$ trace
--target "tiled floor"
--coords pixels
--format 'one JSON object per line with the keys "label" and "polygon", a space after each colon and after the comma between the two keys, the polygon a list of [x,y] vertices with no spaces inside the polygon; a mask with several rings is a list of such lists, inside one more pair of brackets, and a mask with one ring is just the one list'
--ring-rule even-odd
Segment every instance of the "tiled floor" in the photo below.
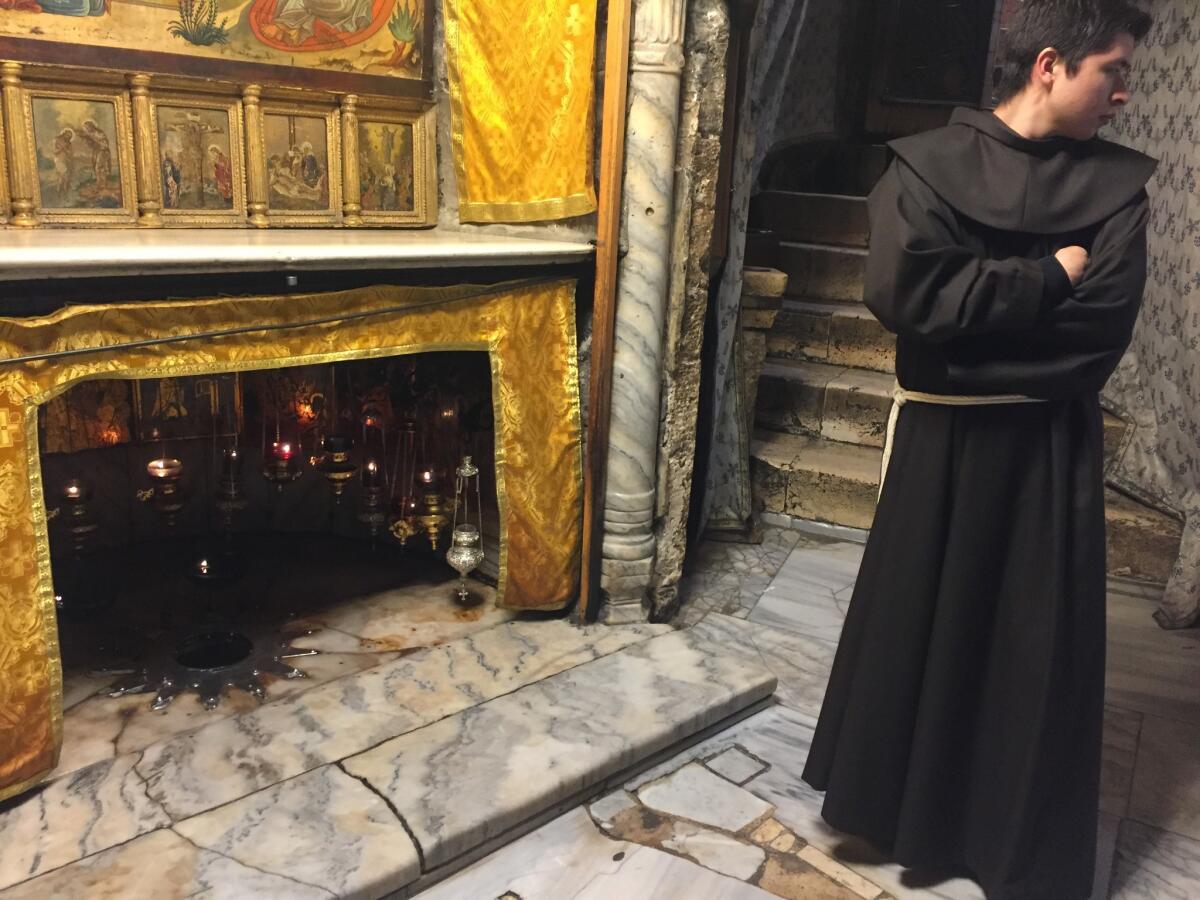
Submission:
{"label": "tiled floor", "polygon": [[[684,585],[686,603],[678,621],[760,658],[779,677],[776,704],[629,782],[617,793],[566,815],[421,895],[436,900],[463,897],[567,900],[786,897],[848,900],[871,897],[980,900],[982,892],[966,879],[918,887],[904,870],[877,857],[869,848],[830,829],[820,817],[821,797],[799,779],[863,549],[856,544],[826,540],[768,527],[762,546],[706,543]],[[1107,700],[1095,898],[1125,900],[1192,900],[1200,896],[1200,630],[1164,633],[1152,620],[1154,589],[1115,581],[1110,587]]]}

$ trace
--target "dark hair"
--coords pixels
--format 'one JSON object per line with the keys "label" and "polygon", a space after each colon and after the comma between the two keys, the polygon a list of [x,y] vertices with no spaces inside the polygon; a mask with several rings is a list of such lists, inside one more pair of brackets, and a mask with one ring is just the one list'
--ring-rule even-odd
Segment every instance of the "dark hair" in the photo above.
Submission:
{"label": "dark hair", "polygon": [[1070,74],[1076,74],[1086,56],[1108,50],[1120,34],[1127,33],[1139,41],[1147,34],[1152,24],[1152,17],[1126,0],[1019,0],[1018,12],[1002,37],[995,70],[995,101],[1003,102],[1020,93],[1030,81],[1032,67],[1041,51],[1048,47],[1054,48],[1065,61]]}

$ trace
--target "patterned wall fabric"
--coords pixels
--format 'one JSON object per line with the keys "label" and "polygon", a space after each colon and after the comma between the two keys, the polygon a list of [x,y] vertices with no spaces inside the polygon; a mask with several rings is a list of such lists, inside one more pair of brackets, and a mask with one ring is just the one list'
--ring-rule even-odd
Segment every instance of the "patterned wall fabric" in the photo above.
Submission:
{"label": "patterned wall fabric", "polygon": [[1200,0],[1154,0],[1143,5],[1155,16],[1155,26],[1135,55],[1132,102],[1115,124],[1113,138],[1158,158],[1161,164],[1149,188],[1153,208],[1149,239],[1149,275],[1143,309],[1129,352],[1106,389],[1105,400],[1138,425],[1108,476],[1115,482],[1185,513],[1187,519],[1181,551],[1156,618],[1163,627],[1178,628],[1200,622],[1200,206],[1197,202],[1197,177],[1200,159]]}
{"label": "patterned wall fabric", "polygon": [[596,0],[444,0],[446,62],[451,96],[452,140],[462,222],[523,222],[559,219],[593,212],[596,208],[592,169]]}

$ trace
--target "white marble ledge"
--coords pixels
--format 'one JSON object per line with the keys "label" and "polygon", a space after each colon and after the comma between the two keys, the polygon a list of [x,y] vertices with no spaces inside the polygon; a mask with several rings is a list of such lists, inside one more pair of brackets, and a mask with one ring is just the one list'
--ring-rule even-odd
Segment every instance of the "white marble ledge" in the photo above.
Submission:
{"label": "white marble ledge", "polygon": [[523,266],[578,262],[590,258],[595,249],[587,242],[535,239],[440,229],[416,230],[351,229],[271,230],[235,229],[45,229],[0,231],[0,280],[244,271],[297,271],[327,269],[414,269],[453,266]]}

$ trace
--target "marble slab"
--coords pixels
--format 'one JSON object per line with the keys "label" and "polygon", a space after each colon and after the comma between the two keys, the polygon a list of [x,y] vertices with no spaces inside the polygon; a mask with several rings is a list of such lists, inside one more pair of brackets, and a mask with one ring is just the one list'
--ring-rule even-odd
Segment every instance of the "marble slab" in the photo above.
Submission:
{"label": "marble slab", "polygon": [[638,796],[643,805],[660,813],[735,833],[743,830],[771,815],[774,807],[746,790],[732,784],[697,763],[689,763],[661,779],[644,785],[638,789]]}
{"label": "marble slab", "polygon": [[775,900],[772,894],[734,878],[723,876],[671,854],[629,842],[615,841],[601,835],[584,812],[577,808],[420,894],[421,900],[490,900],[508,895],[527,900],[611,900],[615,898],[686,898],[690,900]]}
{"label": "marble slab", "polygon": [[1121,824],[1110,885],[1110,900],[1193,900],[1200,895],[1200,842],[1127,819]]}
{"label": "marble slab", "polygon": [[743,785],[766,769],[767,765],[746,753],[741,748],[733,747],[704,762],[706,767],[715,773],[737,785]]}
{"label": "marble slab", "polygon": [[749,617],[751,621],[772,627],[796,631],[809,636],[836,642],[839,638],[849,601],[861,562],[863,547],[857,544],[842,542],[819,546],[800,546],[793,551],[766,589]]}
{"label": "marble slab", "polygon": [[700,864],[719,873],[743,880],[748,880],[756,874],[766,858],[765,852],[755,845],[741,841],[729,835],[686,822],[675,822],[672,827],[672,835],[663,842],[664,848],[688,857]]}
{"label": "marble slab", "polygon": [[1153,620],[1154,605],[1144,598],[1132,596],[1125,592],[1109,591],[1107,604],[1108,636],[1106,663],[1106,701],[1112,705],[1132,711],[1200,726],[1200,628],[1165,631]]}
{"label": "marble slab", "polygon": [[402,824],[374,792],[336,767],[324,767],[221,808],[146,835],[55,870],[0,893],[0,898],[39,897],[99,897],[126,900],[171,900],[194,896],[240,898],[252,896],[370,900],[405,886],[420,875],[419,857]]}
{"label": "marble slab", "polygon": [[0,888],[14,884],[169,824],[170,820],[159,804],[147,796],[144,783],[133,768],[138,755],[127,754],[97,764],[54,782],[35,792],[0,806]]}
{"label": "marble slab", "polygon": [[634,646],[524,688],[487,704],[467,709],[344,761],[344,770],[367,781],[394,805],[418,843],[428,870],[442,865],[544,810],[602,783],[606,778],[770,695],[776,681],[757,661],[689,632],[675,632]]}
{"label": "marble slab", "polygon": [[244,900],[255,897],[295,900],[330,900],[335,896],[325,889],[287,876],[258,870],[216,853],[199,848],[170,829],[161,829],[11,888],[0,891],[0,900],[46,900],[52,898],[99,900],[180,900],[201,895],[207,900]]}
{"label": "marble slab", "polygon": [[768,526],[763,528],[763,539],[760,544],[740,543],[708,540],[700,544],[693,558],[688,561],[688,572],[679,586],[683,604],[678,624],[685,627],[695,623],[706,613],[714,611],[729,615],[743,617],[749,614],[794,548],[807,540],[797,532]]}
{"label": "marble slab", "polygon": [[253,869],[278,875],[324,889],[342,900],[372,900],[405,886],[420,876],[421,868],[416,848],[401,823],[377,794],[336,766],[326,766],[178,824],[174,830],[197,847],[224,856]]}
{"label": "marble slab", "polygon": [[1200,841],[1200,725],[1166,720],[1146,715],[1143,720],[1137,750],[1129,808],[1129,816],[1142,822]]}
{"label": "marble slab", "polygon": [[110,275],[253,271],[296,271],[333,268],[368,269],[519,265],[577,262],[591,257],[595,248],[583,242],[521,238],[479,232],[442,229],[417,230],[325,229],[297,230],[212,229],[164,230],[9,230],[0,249],[0,279],[64,278]]}
{"label": "marble slab", "polygon": [[1123,816],[1127,814],[1143,717],[1139,714],[1111,707],[1105,707],[1104,713],[1100,795],[1100,810],[1118,816]]}
{"label": "marble slab", "polygon": [[[63,751],[54,776],[59,777],[120,754],[140,751],[152,744],[262,707],[262,703],[243,691],[227,690],[219,706],[207,711],[195,693],[180,694],[165,710],[152,710],[149,705],[154,694],[140,694],[114,698],[104,695],[93,695],[76,703],[65,713],[63,723]],[[379,665],[398,657],[399,653],[328,652],[295,661],[307,677],[299,679],[269,679],[267,703],[277,702],[288,696],[302,693],[326,682]],[[320,636],[326,645],[353,639],[335,632],[325,632]],[[83,675],[83,683],[94,684],[94,679]],[[103,686],[108,687],[115,679],[108,677]]]}
{"label": "marble slab", "polygon": [[365,749],[558,672],[585,663],[670,630],[669,626],[575,627],[562,621],[510,623],[320,686],[305,693],[147,747],[137,769],[145,778],[149,795],[160,802],[175,822]]}
{"label": "marble slab", "polygon": [[743,652],[756,656],[778,678],[775,700],[803,714],[814,726],[819,713],[836,650],[835,643],[719,614],[709,614],[693,629],[699,634],[721,643],[740,648]]}

